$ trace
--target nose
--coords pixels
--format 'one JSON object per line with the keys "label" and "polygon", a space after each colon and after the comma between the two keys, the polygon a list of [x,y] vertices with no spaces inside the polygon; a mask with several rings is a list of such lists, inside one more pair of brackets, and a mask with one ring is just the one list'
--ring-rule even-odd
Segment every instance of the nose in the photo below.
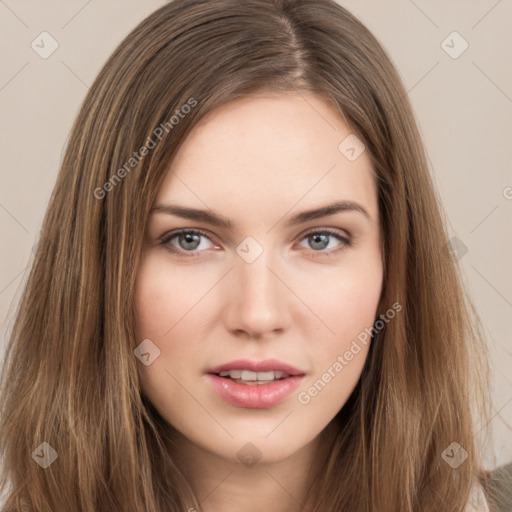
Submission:
{"label": "nose", "polygon": [[292,294],[288,288],[282,272],[271,258],[269,250],[265,250],[255,261],[249,263],[237,255],[234,261],[234,266],[225,282],[224,318],[228,329],[239,336],[243,334],[252,338],[261,338],[276,332],[285,330],[289,327],[291,318],[290,307]]}

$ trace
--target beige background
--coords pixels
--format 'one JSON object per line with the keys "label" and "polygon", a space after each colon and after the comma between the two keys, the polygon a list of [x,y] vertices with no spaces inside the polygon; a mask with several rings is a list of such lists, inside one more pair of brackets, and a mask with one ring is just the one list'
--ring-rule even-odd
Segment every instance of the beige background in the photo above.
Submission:
{"label": "beige background", "polygon": [[[450,222],[450,234],[457,237],[469,250],[459,261],[478,310],[482,317],[489,337],[494,368],[494,406],[496,415],[492,421],[494,449],[488,456],[488,466],[493,467],[512,460],[512,430],[505,425],[512,425],[512,267],[511,263],[512,177],[512,0],[428,0],[339,0],[342,4],[362,20],[387,49],[398,68],[413,104],[427,149],[433,174]],[[138,22],[165,2],[154,0],[62,0],[58,1],[0,0],[0,40],[2,47],[2,64],[0,68],[1,147],[0,232],[1,239],[0,282],[1,356],[43,217],[56,178],[64,147],[71,125],[89,86],[110,54],[121,40]],[[58,42],[58,49],[46,59],[41,58],[30,45],[44,30]],[[468,49],[455,60],[444,51],[441,43],[456,30],[469,45]],[[452,36],[446,42],[452,53],[461,49],[463,41]]]}

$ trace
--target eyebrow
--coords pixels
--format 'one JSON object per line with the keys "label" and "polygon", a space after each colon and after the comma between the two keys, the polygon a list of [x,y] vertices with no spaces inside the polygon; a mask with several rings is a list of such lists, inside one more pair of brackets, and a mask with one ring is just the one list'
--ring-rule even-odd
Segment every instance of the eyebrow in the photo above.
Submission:
{"label": "eyebrow", "polygon": [[[232,230],[234,226],[229,219],[210,210],[203,210],[176,205],[162,204],[152,208],[151,213],[163,213],[210,224],[217,227]],[[304,211],[291,217],[286,223],[287,226],[295,226],[313,220],[336,214],[342,212],[349,212],[353,211],[361,213],[369,220],[371,220],[370,216],[365,208],[361,205],[353,201],[343,200],[318,208]]]}

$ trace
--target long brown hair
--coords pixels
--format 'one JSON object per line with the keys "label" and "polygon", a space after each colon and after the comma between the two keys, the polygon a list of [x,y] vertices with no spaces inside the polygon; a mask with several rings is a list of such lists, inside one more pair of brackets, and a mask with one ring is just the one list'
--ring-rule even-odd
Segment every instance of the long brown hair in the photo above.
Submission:
{"label": "long brown hair", "polygon": [[[168,166],[183,141],[200,119],[217,107],[257,91],[312,91],[326,99],[365,144],[375,170],[383,238],[384,279],[379,313],[398,301],[404,309],[373,341],[361,379],[340,415],[339,430],[321,475],[310,484],[315,511],[462,511],[475,478],[484,480],[482,448],[488,410],[487,353],[481,325],[450,252],[444,215],[427,165],[425,153],[406,92],[392,62],[377,40],[356,18],[332,0],[173,0],[153,13],[126,37],[105,64],[87,95],[74,124],[41,231],[37,252],[20,302],[6,352],[2,378],[0,440],[4,466],[1,484],[10,487],[5,509],[19,511],[24,502],[30,511],[181,511],[190,508],[181,495],[189,486],[169,452],[173,432],[145,397],[140,387],[133,316],[133,296],[147,219]],[[455,468],[446,462],[445,451],[467,454],[467,459]],[[38,455],[49,462],[58,457],[44,469],[34,462]]]}

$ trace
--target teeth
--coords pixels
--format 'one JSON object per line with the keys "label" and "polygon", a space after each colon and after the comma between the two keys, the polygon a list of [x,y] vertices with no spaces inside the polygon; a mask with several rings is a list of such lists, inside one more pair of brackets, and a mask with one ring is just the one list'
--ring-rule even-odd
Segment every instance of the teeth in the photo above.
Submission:
{"label": "teeth", "polygon": [[228,371],[223,371],[219,373],[220,377],[229,377],[232,379],[237,380],[239,379],[245,381],[271,381],[283,378],[284,377],[289,377],[289,375],[283,372],[279,371],[255,372],[247,370],[232,370]]}
{"label": "teeth", "polygon": [[240,370],[233,370],[229,371],[223,371],[218,374],[222,377],[224,377],[228,376],[234,379],[240,379],[241,377],[242,371]]}

